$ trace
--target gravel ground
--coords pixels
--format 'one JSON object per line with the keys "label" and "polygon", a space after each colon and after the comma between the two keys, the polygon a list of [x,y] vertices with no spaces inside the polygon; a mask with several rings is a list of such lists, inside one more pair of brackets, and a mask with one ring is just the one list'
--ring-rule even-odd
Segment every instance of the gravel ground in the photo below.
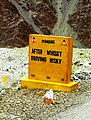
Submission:
{"label": "gravel ground", "polygon": [[85,103],[78,106],[74,106],[70,108],[64,112],[62,112],[59,114],[58,114],[55,116],[47,120],[91,120],[91,113],[90,115],[91,111],[91,95],[90,97],[88,100],[87,99]]}
{"label": "gravel ground", "polygon": [[[77,90],[70,92],[65,92],[53,91],[54,93],[54,103],[49,105],[45,105],[42,97],[46,92],[45,90],[34,89],[30,90],[26,89],[22,89],[20,90],[16,89],[17,87],[17,82],[15,82],[19,80],[23,77],[26,77],[27,75],[28,63],[28,47],[20,49],[17,48],[11,49],[0,49],[1,55],[3,56],[0,56],[0,80],[1,80],[0,85],[0,91],[5,90],[5,93],[2,95],[0,95],[0,120],[46,120],[50,119],[55,118],[56,115],[58,115],[64,111],[68,110],[69,108],[74,107],[78,105],[80,105],[87,101],[91,96],[91,78],[90,80],[91,74],[90,75],[91,69],[91,50],[89,49],[74,49],[73,56],[73,64],[72,73],[73,75],[72,80],[74,81],[78,81],[79,87]],[[8,75],[9,77],[9,83],[5,84],[2,84],[2,76],[4,75]],[[83,76],[87,76],[87,78],[86,78]],[[67,119],[70,120],[72,119]],[[83,73],[84,71],[84,75]],[[79,76],[80,74],[80,78]],[[7,88],[6,86],[7,84]]]}
{"label": "gravel ground", "polygon": [[9,84],[7,85],[11,85],[13,82],[18,81],[23,77],[27,77],[28,75],[27,76],[28,70],[28,47],[24,48],[20,48],[22,49],[16,48],[12,49],[0,48],[0,55],[1,53],[0,60],[0,81],[2,81],[2,77],[5,75],[9,77]]}
{"label": "gravel ground", "polygon": [[[19,90],[13,89],[16,87],[12,87],[12,89],[6,90],[6,96],[5,94],[0,102],[0,120],[46,120],[53,117],[54,116],[59,114],[59,113],[64,111],[73,106],[75,106],[83,104],[86,100],[90,98],[91,94],[91,81],[81,81],[83,82],[79,82],[79,88],[76,90],[72,92],[66,93],[68,92],[62,92],[54,91],[54,100],[55,102],[53,104],[47,105],[44,104],[42,97],[45,93],[47,91],[43,90],[39,90],[37,89],[29,90],[25,89]],[[69,118],[68,120],[70,120]]]}

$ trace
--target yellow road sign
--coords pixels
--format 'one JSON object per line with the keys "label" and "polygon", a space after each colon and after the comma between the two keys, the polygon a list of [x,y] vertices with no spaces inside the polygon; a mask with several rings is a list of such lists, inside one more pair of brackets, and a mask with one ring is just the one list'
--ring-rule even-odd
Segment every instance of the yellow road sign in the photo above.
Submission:
{"label": "yellow road sign", "polygon": [[71,78],[71,72],[72,56],[72,50],[73,40],[72,38],[60,37],[56,36],[58,37],[53,36],[35,35],[30,35],[29,38],[29,78],[31,79],[35,79],[39,80],[55,82],[64,83],[69,83]]}
{"label": "yellow road sign", "polygon": [[[51,82],[55,85],[57,83],[61,84],[62,82],[62,85],[66,84],[66,85],[70,83],[71,81],[71,76],[72,58],[72,54],[73,42],[73,38],[69,37],[59,36],[50,36],[44,35],[30,34],[29,37],[29,63],[28,76],[28,80],[29,78],[30,82],[34,82],[32,81],[35,80],[40,83],[43,82],[43,85],[45,81],[45,85]],[[36,83],[36,85],[34,84],[35,87],[40,88],[36,86],[38,86],[38,83]],[[74,88],[77,88],[77,84],[76,87]],[[74,86],[73,83],[72,86]],[[25,82],[24,84],[26,84]],[[45,87],[44,88],[45,90]]]}

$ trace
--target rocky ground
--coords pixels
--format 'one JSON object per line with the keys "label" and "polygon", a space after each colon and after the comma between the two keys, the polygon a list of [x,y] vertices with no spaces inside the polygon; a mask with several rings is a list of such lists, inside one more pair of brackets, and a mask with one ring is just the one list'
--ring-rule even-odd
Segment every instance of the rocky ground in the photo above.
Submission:
{"label": "rocky ground", "polygon": [[72,71],[72,80],[79,80],[77,79],[82,80],[87,80],[91,79],[91,49],[79,49],[75,48],[73,51],[73,56]]}
{"label": "rocky ground", "polygon": [[67,110],[63,112],[61,112],[58,114],[57,114],[49,119],[47,120],[91,120],[91,113],[90,115],[91,107],[91,97],[90,95],[89,99],[85,100],[86,101],[82,104],[73,106],[74,107],[71,107]]}
{"label": "rocky ground", "polygon": [[[46,92],[45,90],[34,89],[30,90],[26,89],[20,89],[22,90],[17,89],[17,81],[18,81],[23,77],[27,77],[28,63],[28,47],[24,48],[20,48],[9,49],[1,48],[0,51],[1,54],[0,59],[0,105],[0,120],[45,120],[49,119],[57,114],[66,110],[70,107],[73,106],[79,105],[83,103],[88,99],[89,99],[91,92],[91,49],[82,49],[74,48],[73,54],[72,73],[72,81],[77,81],[79,86],[80,87],[76,90],[72,92],[66,93],[68,92],[63,92],[53,91],[54,93],[54,103],[49,105],[45,105],[42,97]],[[5,81],[2,81],[4,75],[8,76],[8,78],[9,82]]]}

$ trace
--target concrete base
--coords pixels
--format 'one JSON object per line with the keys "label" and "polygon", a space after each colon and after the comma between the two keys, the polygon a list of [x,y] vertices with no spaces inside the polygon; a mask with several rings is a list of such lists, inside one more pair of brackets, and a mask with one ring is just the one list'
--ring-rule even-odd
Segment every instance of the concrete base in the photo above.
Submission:
{"label": "concrete base", "polygon": [[71,82],[67,84],[60,83],[56,82],[50,82],[38,80],[30,79],[26,78],[26,79],[21,80],[21,87],[23,88],[27,88],[31,89],[36,88],[49,90],[49,89],[61,91],[72,91],[78,88],[78,86],[77,82]]}

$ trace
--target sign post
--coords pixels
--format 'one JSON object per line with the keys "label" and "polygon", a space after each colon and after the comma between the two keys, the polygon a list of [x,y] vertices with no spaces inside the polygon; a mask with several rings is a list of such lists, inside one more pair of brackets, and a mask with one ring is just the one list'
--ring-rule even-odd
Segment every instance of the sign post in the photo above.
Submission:
{"label": "sign post", "polygon": [[21,80],[21,86],[27,88],[35,88],[46,89],[50,89],[62,91],[71,91],[75,89],[77,89],[78,85],[76,82],[71,82],[71,76],[72,60],[72,56],[73,42],[73,38],[69,37],[59,36],[50,36],[44,35],[30,34],[29,37],[29,63],[28,74],[28,78]]}

